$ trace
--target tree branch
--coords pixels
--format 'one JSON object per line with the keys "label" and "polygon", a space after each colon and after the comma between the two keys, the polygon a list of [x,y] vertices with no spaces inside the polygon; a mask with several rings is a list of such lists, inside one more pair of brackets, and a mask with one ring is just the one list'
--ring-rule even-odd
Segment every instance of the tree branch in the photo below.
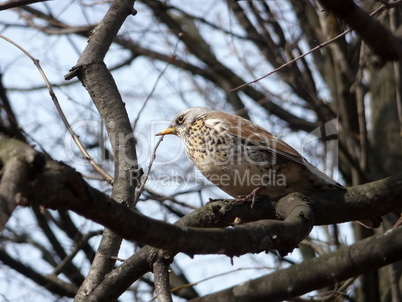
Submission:
{"label": "tree branch", "polygon": [[189,300],[193,302],[201,302],[218,301],[222,302],[237,301],[267,301],[274,302],[287,300],[309,292],[361,274],[371,270],[379,268],[385,265],[402,259],[402,226],[397,229],[390,230],[383,234],[370,237],[364,240],[358,242],[351,246],[345,247],[317,258],[310,259],[286,269],[278,271],[254,280],[249,281],[237,286],[229,288],[213,294]]}
{"label": "tree branch", "polygon": [[357,5],[351,0],[344,0],[340,1],[336,0],[320,0],[319,2],[328,10],[351,26],[354,30],[360,34],[360,35],[367,44],[384,62],[392,60],[402,60],[402,39],[395,36],[386,28],[366,13]]}
{"label": "tree branch", "polygon": [[36,152],[33,148],[21,142],[14,139],[12,140],[4,140],[0,141],[0,161],[2,165],[2,173],[0,185],[0,230],[2,230],[14,210],[19,204],[22,205],[27,202],[25,195],[27,183],[33,177],[35,173],[39,173],[43,169],[45,162],[43,154]]}
{"label": "tree branch", "polygon": [[[129,15],[137,13],[133,8],[134,0],[114,0],[99,26],[95,28],[90,37],[88,44],[76,64],[65,77],[67,81],[77,75],[87,90],[101,116],[107,131],[114,154],[114,178],[112,195],[114,199],[127,205],[134,206],[134,189],[137,184],[137,179],[133,179],[132,174],[138,167],[134,138],[129,118],[124,103],[113,78],[103,61],[106,54],[123,23]],[[112,270],[115,260],[110,256],[116,256],[120,248],[121,238],[108,229],[105,228],[99,248],[87,277],[81,286],[76,297],[76,301],[84,301],[89,293],[103,280],[104,276]],[[83,185],[81,189],[85,190]]]}
{"label": "tree branch", "polygon": [[[402,174],[372,183],[351,188],[347,194],[336,197],[332,193],[324,192],[311,197],[309,203],[315,214],[316,224],[325,224],[348,221],[386,213],[401,206],[402,182]],[[184,230],[188,230],[183,226],[216,227],[224,227],[232,224],[236,217],[245,222],[261,219],[275,219],[275,213],[270,203],[266,202],[257,202],[252,210],[248,204],[236,204],[223,200],[212,202],[180,219],[176,224],[182,226]],[[152,269],[152,264],[156,256],[157,250],[147,246],[136,253],[128,259],[124,263],[107,275],[100,285],[91,293],[91,297],[97,301],[110,301],[120,296],[133,282]],[[95,210],[97,205],[101,205],[106,202],[112,205],[113,201],[103,194],[95,190],[93,193],[94,199],[85,201],[86,194],[73,194],[73,198],[80,198],[76,201],[77,207],[84,206],[88,203],[92,204],[94,214],[101,209]],[[124,223],[120,218],[125,215],[115,213],[111,217],[107,215],[116,212],[108,208],[106,213],[99,213],[106,221],[119,220],[119,225],[131,232],[135,230]],[[55,205],[68,203],[64,200],[58,200],[57,195],[54,200],[48,200]],[[45,182],[45,187],[59,187]],[[137,217],[127,218],[131,222],[136,221]],[[73,177],[66,176],[67,179],[73,180],[77,175]],[[51,174],[64,175],[60,172]],[[38,187],[36,191],[44,191]],[[89,188],[90,193],[95,189]],[[62,193],[65,199],[67,194]],[[124,212],[129,210],[125,207]],[[58,183],[63,181],[57,179]],[[146,226],[148,232],[150,227]]]}
{"label": "tree branch", "polygon": [[50,0],[12,0],[8,1],[5,1],[1,3],[0,4],[0,11],[21,6],[23,6],[35,3],[48,1]]}
{"label": "tree branch", "polygon": [[0,248],[0,261],[4,264],[10,267],[19,273],[30,279],[48,290],[53,293],[61,296],[74,297],[77,291],[77,287],[69,283],[63,281],[59,279],[54,275],[44,275],[25,265],[11,257],[3,248]]}
{"label": "tree branch", "polygon": [[[229,229],[215,229],[211,230],[191,228],[183,228],[148,218],[132,211],[85,183],[77,172],[67,166],[54,162],[50,162],[32,185],[29,196],[33,204],[54,208],[70,209],[83,216],[112,229],[128,240],[132,240],[157,247],[173,251],[181,251],[189,254],[200,253],[221,253],[232,256],[250,252],[257,252],[268,249],[285,249],[290,247],[285,243],[288,239],[279,237],[290,234],[300,234],[299,237],[303,237],[299,231],[305,222],[300,219],[298,210],[286,217],[285,221],[257,221]],[[347,194],[332,192],[320,192],[309,195],[309,206],[314,214],[315,224],[328,224],[361,219],[385,214],[401,207],[402,201],[402,176],[400,175],[349,189]],[[222,227],[233,224],[236,217],[244,222],[260,219],[274,218],[271,211],[265,211],[261,209],[272,207],[269,202],[256,202],[256,208],[251,209],[249,204],[238,204],[225,201],[216,201],[187,216],[190,225],[194,225],[194,217],[200,216],[211,225]],[[298,198],[294,194],[280,200],[277,209],[290,198]],[[293,248],[302,238],[295,240],[291,238]],[[276,234],[279,240],[271,240],[270,235]],[[196,243],[189,239],[195,237],[199,238]],[[242,244],[238,244],[239,238],[246,241]],[[223,217],[224,222],[219,220]]]}
{"label": "tree branch", "polygon": [[[218,253],[232,256],[272,249],[288,250],[295,247],[307,235],[311,228],[312,222],[308,209],[296,208],[291,212],[286,212],[285,222],[277,221],[258,221],[228,229],[215,228],[210,230],[195,228],[183,228],[160,221],[149,218],[130,210],[97,190],[87,185],[76,171],[60,163],[50,162],[46,167],[46,171],[39,176],[31,190],[30,199],[33,204],[40,204],[44,207],[70,209],[113,230],[128,240],[133,240],[138,242],[173,251],[179,251],[189,254],[201,254]],[[299,196],[290,196],[278,202],[278,207],[290,198],[294,198],[297,202]],[[48,188],[44,191],[38,188],[43,186]],[[249,209],[249,204],[239,205]],[[196,237],[200,240],[195,241],[190,239]],[[297,205],[296,201],[292,206]],[[293,234],[290,239],[289,234]]]}
{"label": "tree branch", "polygon": [[163,302],[173,302],[170,289],[169,279],[169,275],[168,271],[170,262],[170,256],[166,262],[163,255],[163,251],[160,251],[159,256],[158,254],[158,259],[154,262],[153,267],[155,290],[157,295],[158,301]]}
{"label": "tree branch", "polygon": [[[352,211],[346,210],[353,207],[353,212],[358,212],[359,218],[363,215],[371,216],[378,214],[386,209],[379,209],[390,202],[398,201],[392,206],[398,207],[396,203],[401,203],[402,174],[394,177],[349,189],[342,203],[342,198],[331,200],[327,203],[330,194],[326,193],[320,194],[310,199],[310,204],[315,214],[316,224],[334,223],[348,220],[346,219],[354,220],[350,216]],[[230,224],[236,217],[240,217],[244,221],[249,221],[261,219],[275,219],[275,213],[270,203],[256,202],[254,210],[248,205],[233,204],[226,201],[209,202],[206,206],[187,215],[176,222],[177,225],[184,226],[215,227],[224,227]],[[121,265],[112,272],[106,276],[102,283],[91,294],[91,298],[95,301],[111,301],[117,299],[132,283],[140,278],[144,274],[152,270],[152,264],[159,251],[147,245],[129,258]],[[398,192],[394,195],[391,193],[395,188]],[[367,203],[367,201],[372,200],[373,206]],[[339,203],[339,216],[337,210],[337,203]],[[376,191],[381,193],[374,197]],[[323,198],[320,203],[318,198]],[[391,194],[388,199],[387,194]],[[172,259],[175,254],[171,254]],[[367,213],[364,209],[368,209]],[[288,286],[292,285],[288,282]],[[113,287],[113,291],[109,290]]]}
{"label": "tree branch", "polygon": [[[308,233],[313,222],[311,214],[314,214],[315,224],[327,224],[360,219],[385,214],[402,206],[402,174],[367,184],[350,188],[346,194],[333,192],[319,192],[309,195],[308,207],[301,199],[300,207],[296,202],[300,195],[293,194],[281,199],[276,205],[279,217],[285,218],[284,222],[260,219],[275,219],[276,215],[270,202],[258,201],[252,209],[248,203],[239,204],[226,200],[214,201],[182,218],[177,226],[145,217],[120,204],[101,192],[89,186],[75,170],[59,162],[48,162],[44,170],[30,182],[27,196],[33,205],[42,205],[49,208],[68,209],[104,225],[118,233],[128,240],[133,240],[167,250],[192,254],[219,253],[231,256],[271,249],[288,251],[295,247]],[[131,263],[131,269],[136,268],[139,273],[150,270],[153,257],[152,249],[145,249],[145,253],[140,252],[133,256],[137,259]],[[234,224],[235,220],[244,222],[255,221],[227,229],[216,229]],[[193,226],[204,227],[215,227],[211,229],[200,229]],[[124,270],[124,263],[116,270]],[[109,275],[115,275],[114,271]]]}

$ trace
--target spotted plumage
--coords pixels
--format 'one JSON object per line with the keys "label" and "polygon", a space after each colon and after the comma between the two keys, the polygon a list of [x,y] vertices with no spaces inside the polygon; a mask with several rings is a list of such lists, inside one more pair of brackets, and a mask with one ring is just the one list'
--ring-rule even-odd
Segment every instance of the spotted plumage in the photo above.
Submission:
{"label": "spotted plumage", "polygon": [[[244,196],[254,198],[256,194],[273,198],[278,198],[293,192],[307,193],[312,191],[331,190],[342,191],[346,190],[343,186],[333,180],[312,165],[293,148],[264,129],[248,120],[238,116],[202,107],[194,107],[180,112],[173,120],[170,126],[156,135],[174,134],[180,137],[184,143],[188,157],[205,177],[212,183],[233,197]],[[375,228],[380,226],[381,220],[379,216],[358,221],[365,226]]]}
{"label": "spotted plumage", "polygon": [[260,188],[258,195],[267,196],[271,198],[277,198],[293,192],[304,192],[320,190],[346,190],[342,186],[314,167],[295,150],[284,142],[257,125],[241,117],[203,107],[194,107],[179,113],[173,120],[169,128],[159,133],[160,135],[175,134],[181,138],[185,145],[188,157],[205,177],[215,185],[233,197],[248,195],[256,189]]}

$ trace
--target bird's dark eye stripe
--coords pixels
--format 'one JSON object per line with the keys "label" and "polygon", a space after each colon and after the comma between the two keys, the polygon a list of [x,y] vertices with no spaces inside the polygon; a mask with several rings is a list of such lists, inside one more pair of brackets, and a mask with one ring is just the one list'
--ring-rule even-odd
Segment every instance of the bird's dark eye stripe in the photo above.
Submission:
{"label": "bird's dark eye stripe", "polygon": [[181,116],[177,117],[176,122],[178,124],[182,124],[184,121],[184,115],[179,115]]}

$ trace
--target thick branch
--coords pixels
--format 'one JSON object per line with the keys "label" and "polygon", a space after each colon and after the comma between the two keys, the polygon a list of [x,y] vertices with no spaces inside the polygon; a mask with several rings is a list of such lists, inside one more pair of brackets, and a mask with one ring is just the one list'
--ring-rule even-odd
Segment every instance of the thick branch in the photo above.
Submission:
{"label": "thick branch", "polygon": [[395,36],[386,28],[367,14],[357,5],[351,0],[320,0],[320,3],[327,9],[351,26],[354,30],[360,34],[363,39],[384,62],[392,60],[402,60],[402,39]]}
{"label": "thick branch", "polygon": [[283,301],[335,283],[381,267],[385,265],[402,259],[402,226],[397,229],[390,230],[383,234],[371,237],[318,258],[313,258],[291,267],[242,284],[204,297],[192,299],[193,302],[224,301],[250,301],[254,302],[261,301]]}
{"label": "thick branch", "polygon": [[0,230],[2,230],[17,205],[26,202],[25,197],[27,183],[34,174],[41,171],[45,163],[43,155],[37,152],[31,147],[24,143],[13,139],[14,140],[4,140],[0,141],[0,161],[3,166],[0,187]]}
{"label": "thick branch", "polygon": [[[37,181],[33,184],[30,197],[33,203],[52,208],[59,208],[70,209],[83,216],[112,229],[127,239],[136,241],[172,251],[181,251],[189,254],[202,253],[220,253],[232,256],[250,252],[257,252],[268,249],[285,249],[290,247],[284,242],[288,239],[279,237],[297,233],[303,224],[297,215],[290,215],[284,222],[276,221],[258,221],[228,229],[215,229],[211,230],[190,228],[183,228],[148,218],[130,210],[89,186],[84,182],[79,174],[67,166],[56,163],[49,163],[45,171],[37,177]],[[401,207],[402,175],[353,188],[344,196],[333,192],[323,192],[310,195],[309,205],[313,210],[316,224],[334,223],[347,221],[385,214]],[[234,221],[235,217],[239,217],[243,221],[249,221],[248,215],[252,215],[254,219],[266,219],[267,214],[261,209],[270,207],[269,202],[257,202],[256,208],[251,209],[249,204],[240,205],[222,201],[213,203],[191,215],[206,215],[210,221],[220,220],[216,217],[230,217],[230,221],[226,220],[227,225]],[[224,206],[230,204],[229,211],[223,212]],[[276,241],[269,237],[275,234],[279,238]],[[249,243],[239,243],[239,237]],[[232,208],[238,216],[230,215]],[[195,242],[190,238],[196,238],[200,239]],[[295,246],[298,243],[291,240]]]}
{"label": "thick branch", "polygon": [[4,133],[6,136],[15,138],[21,141],[26,142],[25,134],[22,129],[19,125],[18,120],[11,105],[11,103],[7,93],[7,90],[3,82],[3,76],[0,72],[0,97],[2,109],[5,111],[7,118],[7,124],[3,119],[0,123],[0,131]]}
{"label": "thick branch", "polygon": [[[376,208],[380,208],[394,201],[400,202],[402,175],[382,180],[373,183],[351,188],[344,198],[344,202],[340,202],[341,198],[326,201],[325,197],[330,200],[328,193],[316,194],[316,200],[310,199],[310,205],[315,212],[315,219],[321,224],[347,221],[343,219],[353,219],[350,212],[358,212],[356,219],[363,215],[371,216],[378,213]],[[254,210],[247,205],[234,204],[226,201],[217,201],[211,202],[202,208],[187,215],[175,223],[180,226],[221,227],[229,225],[236,217],[240,217],[244,221],[250,221],[260,219],[276,218],[272,208],[268,203],[260,202],[256,202]],[[132,283],[140,278],[144,274],[152,269],[152,264],[158,252],[148,245],[129,258],[121,265],[105,277],[104,281],[97,287],[91,295],[92,301],[111,301],[117,299]],[[383,192],[376,197],[374,192]],[[348,208],[353,208],[353,211],[348,211]],[[370,199],[374,205],[369,204]],[[337,208],[338,201],[340,206]],[[290,286],[292,283],[286,283]],[[113,287],[113,291],[109,290]]]}
{"label": "thick branch", "polygon": [[[112,195],[114,199],[132,206],[134,202],[134,190],[137,180],[132,178],[132,170],[138,170],[135,143],[129,118],[124,103],[113,78],[103,61],[106,54],[123,23],[130,14],[134,14],[134,0],[114,0],[99,26],[94,30],[87,46],[76,64],[65,78],[70,79],[77,75],[89,93],[103,120],[111,143],[115,158],[114,167],[114,183]],[[111,256],[116,256],[120,248],[121,238],[115,234],[109,229],[105,229],[99,248],[91,267],[89,274],[80,288],[75,301],[84,301],[86,297],[103,279],[105,275],[111,271],[115,263]],[[85,190],[83,186],[79,188]]]}
{"label": "thick branch", "polygon": [[[232,225],[235,219],[245,222],[263,219],[276,219],[271,203],[257,200],[253,209],[249,204],[238,204],[224,200],[212,202],[183,218],[180,222],[181,227],[148,218],[132,211],[85,183],[80,174],[64,164],[56,162],[48,162],[46,168],[31,183],[27,196],[33,204],[54,208],[68,209],[111,228],[129,240],[133,240],[164,249],[189,253],[221,253],[229,255],[238,255],[249,252],[256,252],[266,249],[288,249],[295,246],[308,233],[309,229],[302,232],[300,227],[307,226],[301,214],[300,209],[294,209],[295,214],[283,212],[280,208],[289,209],[288,201],[294,207],[295,203],[288,199],[296,196],[289,196],[277,204],[277,209],[286,218],[284,222],[278,221],[259,221],[227,229],[198,229],[184,226],[221,227]],[[309,207],[304,206],[307,212],[310,207],[313,211],[316,224],[326,224],[360,219],[384,214],[401,207],[402,199],[402,174],[375,182],[350,188],[345,195],[332,192],[310,194]],[[131,267],[143,267],[139,271],[149,270],[153,257],[150,248],[148,252],[139,254]],[[194,244],[192,238],[199,238]],[[293,238],[288,242],[291,233]]]}
{"label": "thick branch", "polygon": [[[192,241],[190,236],[200,236],[191,229],[183,226],[218,227],[224,227],[232,224],[237,217],[244,222],[262,219],[275,219],[275,213],[270,203],[261,201],[256,202],[254,208],[250,208],[249,204],[238,204],[222,200],[209,203],[205,206],[185,216],[180,222],[181,228],[158,221],[152,220],[133,212],[115,202],[106,195],[87,185],[76,171],[62,164],[53,162],[48,164],[47,168],[32,185],[32,202],[39,204],[45,200],[45,206],[56,208],[67,208],[121,232],[129,239],[136,240],[166,249],[181,250],[180,244],[187,245]],[[384,214],[401,207],[402,199],[402,174],[375,182],[349,189],[345,195],[328,192],[316,193],[311,195],[309,205],[313,209],[316,224],[326,224],[347,221]],[[105,293],[104,289],[113,284],[114,291],[120,291],[128,286],[140,276],[151,269],[154,256],[153,249],[148,247],[134,255],[118,268],[106,277],[107,282],[101,283],[94,293]],[[225,245],[221,242],[221,238],[226,236],[226,230],[222,230],[221,237],[215,233],[215,238],[209,237],[208,241],[214,240],[213,244],[223,249]],[[208,230],[200,230],[204,232],[202,239],[206,236]],[[185,235],[176,238],[180,232]],[[122,275],[125,282],[120,283]],[[270,248],[280,248],[274,245]],[[102,294],[97,297],[106,297]],[[174,231],[170,233],[173,227]]]}
{"label": "thick branch", "polygon": [[[250,252],[258,252],[273,249],[288,250],[297,246],[298,242],[307,235],[312,225],[312,221],[307,207],[303,208],[295,208],[284,221],[258,221],[228,229],[213,229],[183,228],[160,221],[149,218],[132,211],[96,190],[87,185],[77,172],[66,166],[55,163],[49,163],[45,172],[40,175],[32,188],[30,197],[33,204],[40,204],[47,207],[70,209],[111,229],[126,239],[173,251],[179,251],[189,254],[205,254],[216,253],[225,254],[230,256],[239,255]],[[296,199],[292,206],[296,205],[297,196],[291,196]],[[241,205],[247,208],[251,205]],[[47,187],[46,191],[40,187]],[[197,241],[191,240],[198,237]]]}

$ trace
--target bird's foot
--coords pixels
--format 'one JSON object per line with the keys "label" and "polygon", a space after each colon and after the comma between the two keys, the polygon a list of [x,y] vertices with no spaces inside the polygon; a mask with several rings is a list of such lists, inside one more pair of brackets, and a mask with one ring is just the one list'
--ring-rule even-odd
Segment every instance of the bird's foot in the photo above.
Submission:
{"label": "bird's foot", "polygon": [[260,191],[266,188],[267,187],[262,186],[258,186],[260,187],[255,188],[251,193],[245,196],[241,195],[236,197],[236,202],[241,203],[248,202],[246,201],[251,201],[251,208],[253,208],[255,203],[256,197]]}

